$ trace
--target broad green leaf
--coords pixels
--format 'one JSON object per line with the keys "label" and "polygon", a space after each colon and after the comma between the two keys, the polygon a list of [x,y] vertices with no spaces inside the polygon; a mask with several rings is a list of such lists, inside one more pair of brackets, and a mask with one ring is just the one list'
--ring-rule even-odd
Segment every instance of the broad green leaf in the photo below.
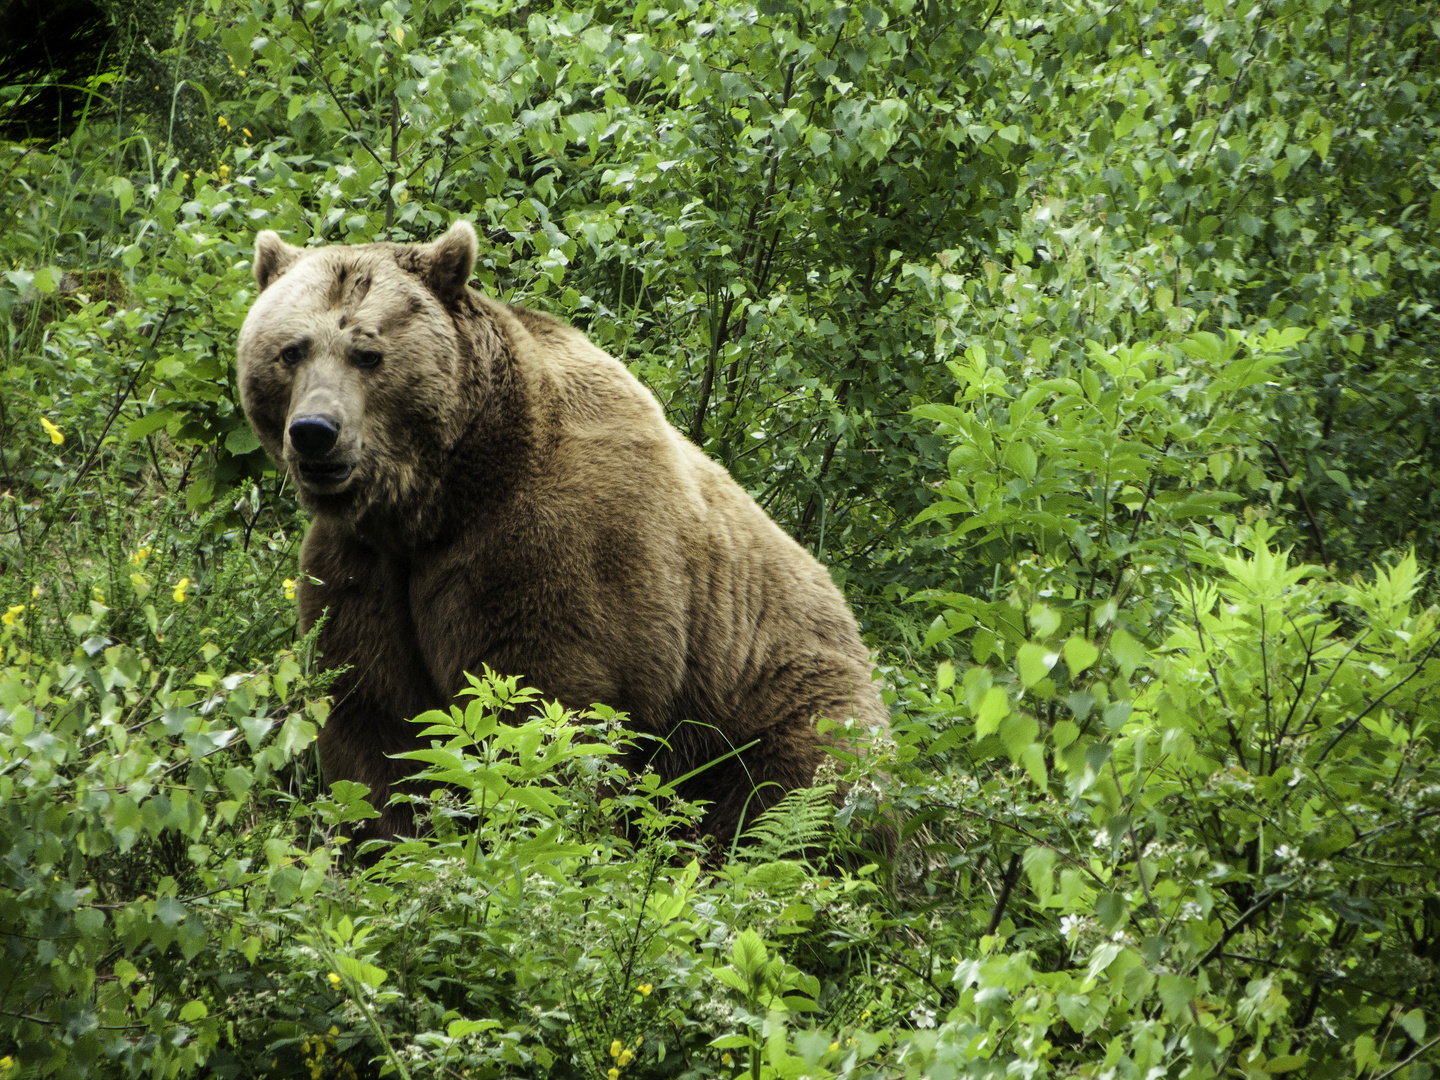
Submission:
{"label": "broad green leaf", "polygon": [[1053,870],[1056,860],[1056,853],[1050,847],[1032,846],[1026,849],[1022,859],[1023,865],[1032,887],[1039,901],[1042,905],[1054,894],[1054,883]]}
{"label": "broad green leaf", "polygon": [[985,692],[980,707],[976,710],[975,729],[975,739],[984,738],[997,730],[1001,721],[1009,714],[1010,708],[1006,691],[1001,687],[992,687]]}
{"label": "broad green leaf", "polygon": [[1063,649],[1066,664],[1073,678],[1094,664],[1099,657],[1099,649],[1090,642],[1082,638],[1072,637],[1065,642]]}
{"label": "broad green leaf", "polygon": [[1023,686],[1028,687],[1046,677],[1059,659],[1059,654],[1045,646],[1033,643],[1025,643],[1017,650],[1016,665]]}

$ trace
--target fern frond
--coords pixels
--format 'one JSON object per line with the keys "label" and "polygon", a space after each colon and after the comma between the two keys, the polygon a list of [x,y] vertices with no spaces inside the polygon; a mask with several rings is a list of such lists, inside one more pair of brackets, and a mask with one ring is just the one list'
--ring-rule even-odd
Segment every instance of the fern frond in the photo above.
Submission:
{"label": "fern frond", "polygon": [[835,814],[834,797],[837,785],[829,783],[794,790],[757,818],[744,834],[737,857],[750,862],[772,862],[784,859],[805,859],[808,853],[827,848]]}

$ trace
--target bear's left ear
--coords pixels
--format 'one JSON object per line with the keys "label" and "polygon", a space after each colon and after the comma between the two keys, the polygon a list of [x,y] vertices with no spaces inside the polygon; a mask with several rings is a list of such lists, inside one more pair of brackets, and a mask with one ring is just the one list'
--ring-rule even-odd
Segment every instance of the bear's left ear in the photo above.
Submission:
{"label": "bear's left ear", "polygon": [[430,289],[443,301],[449,302],[463,295],[472,272],[478,250],[478,241],[474,228],[469,222],[461,220],[452,225],[445,235],[428,246],[422,262],[422,274]]}
{"label": "bear's left ear", "polygon": [[257,234],[254,259],[252,266],[255,279],[262,292],[304,254],[303,250],[286,243],[273,230],[265,230]]}

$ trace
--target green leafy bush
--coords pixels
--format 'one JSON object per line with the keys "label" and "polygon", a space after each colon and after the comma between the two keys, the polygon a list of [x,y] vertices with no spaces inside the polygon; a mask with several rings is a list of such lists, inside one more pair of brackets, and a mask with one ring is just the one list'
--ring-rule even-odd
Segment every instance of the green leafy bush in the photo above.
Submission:
{"label": "green leafy bush", "polygon": [[[0,144],[6,186],[0,379],[0,939],[0,1072],[30,1075],[894,1076],[1315,1074],[1427,1080],[1437,1063],[1436,801],[1433,364],[1437,206],[1434,13],[1415,3],[1337,6],[1326,0],[1153,3],[659,3],[581,8],[491,0],[218,4],[115,7],[114,69],[72,80],[89,107],[49,142]],[[260,226],[302,243],[427,239],[459,214],[483,231],[478,286],[576,321],[653,387],[673,421],[719,459],[843,581],[879,657],[897,713],[892,738],[835,763],[848,797],[832,833],[823,795],[796,795],[722,857],[690,844],[691,809],[610,763],[628,736],[609,712],[567,717],[483,672],[457,714],[426,716],[430,836],[356,857],[345,830],[371,812],[355,785],[322,786],[307,747],[327,707],[285,596],[304,522],[238,409],[232,341],[254,294],[247,260]],[[859,859],[845,833],[885,813],[898,823],[894,859]],[[30,84],[0,89],[0,109],[34,100]]]}

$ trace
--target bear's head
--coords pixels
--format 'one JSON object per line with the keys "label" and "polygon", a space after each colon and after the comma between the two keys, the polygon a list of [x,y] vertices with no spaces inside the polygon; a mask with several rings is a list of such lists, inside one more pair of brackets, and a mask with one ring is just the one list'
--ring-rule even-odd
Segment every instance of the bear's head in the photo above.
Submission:
{"label": "bear's head", "polygon": [[435,481],[438,466],[452,449],[464,424],[460,369],[464,350],[455,313],[467,305],[467,286],[478,244],[473,227],[460,221],[436,242],[424,245],[372,244],[301,249],[285,243],[271,230],[258,234],[253,269],[260,292],[241,329],[238,350],[239,381],[245,411],[263,446],[292,477],[305,504],[316,513],[355,521],[371,510],[402,512]]}

